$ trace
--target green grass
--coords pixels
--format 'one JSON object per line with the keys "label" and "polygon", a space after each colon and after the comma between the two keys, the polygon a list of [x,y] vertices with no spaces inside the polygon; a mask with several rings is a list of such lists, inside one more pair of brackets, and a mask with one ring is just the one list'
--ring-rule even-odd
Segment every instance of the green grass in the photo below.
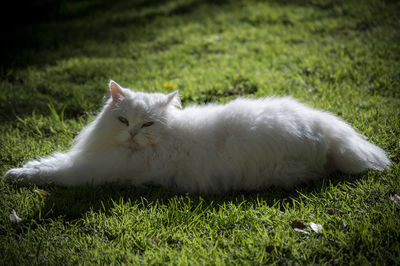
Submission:
{"label": "green grass", "polygon": [[[315,264],[395,264],[400,262],[400,205],[390,198],[393,194],[400,194],[400,24],[398,1],[297,0],[293,1],[182,1],[62,1],[54,4],[44,0],[26,7],[26,21],[12,26],[7,42],[2,42],[0,77],[0,175],[28,160],[70,147],[73,138],[101,107],[108,90],[107,82],[112,78],[124,86],[143,91],[171,91],[165,83],[171,83],[180,91],[184,105],[217,101],[225,102],[239,95],[290,95],[314,107],[324,109],[340,116],[389,153],[392,161],[392,169],[384,172],[370,171],[356,176],[338,175],[288,190],[268,188],[258,192],[240,192],[224,195],[181,194],[156,187],[146,188],[111,186],[73,188],[22,186],[0,182],[0,264],[149,264]],[[296,232],[291,225],[296,219],[307,225],[311,222],[322,224],[323,230],[318,235],[309,228],[310,234]],[[11,223],[9,216],[13,208],[22,219],[20,223]]]}

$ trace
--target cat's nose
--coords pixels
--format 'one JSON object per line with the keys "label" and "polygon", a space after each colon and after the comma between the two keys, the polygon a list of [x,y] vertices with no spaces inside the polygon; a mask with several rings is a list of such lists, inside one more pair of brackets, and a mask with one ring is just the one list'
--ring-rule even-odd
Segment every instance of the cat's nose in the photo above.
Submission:
{"label": "cat's nose", "polygon": [[135,130],[130,130],[129,133],[133,138],[137,133]]}

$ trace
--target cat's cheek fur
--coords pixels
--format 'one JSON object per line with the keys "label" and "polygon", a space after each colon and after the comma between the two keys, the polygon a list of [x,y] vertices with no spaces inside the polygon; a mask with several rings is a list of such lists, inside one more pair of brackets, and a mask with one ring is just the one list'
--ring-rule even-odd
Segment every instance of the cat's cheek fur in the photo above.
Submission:
{"label": "cat's cheek fur", "polygon": [[120,145],[128,145],[130,141],[131,137],[127,130],[122,130],[124,131],[117,132],[115,136],[115,138],[116,142]]}
{"label": "cat's cheek fur", "polygon": [[157,144],[160,140],[160,136],[157,135],[152,133],[147,133],[146,136],[146,140],[147,138],[148,145],[153,145]]}

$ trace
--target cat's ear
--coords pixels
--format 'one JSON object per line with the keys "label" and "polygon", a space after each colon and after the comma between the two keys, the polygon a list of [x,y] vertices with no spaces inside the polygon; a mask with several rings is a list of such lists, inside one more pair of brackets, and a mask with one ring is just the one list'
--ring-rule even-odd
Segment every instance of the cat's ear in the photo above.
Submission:
{"label": "cat's ear", "polygon": [[167,100],[164,104],[164,107],[166,107],[170,105],[172,105],[176,107],[181,108],[181,103],[178,90],[173,92],[167,95]]}
{"label": "cat's ear", "polygon": [[114,102],[118,102],[122,100],[125,96],[125,95],[122,90],[121,86],[116,83],[115,81],[111,80],[110,79],[109,86],[111,92],[112,98]]}

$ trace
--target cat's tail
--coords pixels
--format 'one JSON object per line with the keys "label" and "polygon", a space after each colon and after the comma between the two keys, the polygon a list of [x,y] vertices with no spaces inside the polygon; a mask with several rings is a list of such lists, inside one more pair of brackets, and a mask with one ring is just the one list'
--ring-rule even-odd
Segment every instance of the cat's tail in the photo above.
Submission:
{"label": "cat's tail", "polygon": [[336,128],[330,131],[329,135],[330,143],[329,147],[328,164],[336,170],[346,173],[359,173],[369,169],[381,171],[390,168],[390,161],[387,156],[386,152],[379,147],[367,141],[365,136],[357,133],[354,129],[344,122],[339,121],[343,123],[336,124]]}

